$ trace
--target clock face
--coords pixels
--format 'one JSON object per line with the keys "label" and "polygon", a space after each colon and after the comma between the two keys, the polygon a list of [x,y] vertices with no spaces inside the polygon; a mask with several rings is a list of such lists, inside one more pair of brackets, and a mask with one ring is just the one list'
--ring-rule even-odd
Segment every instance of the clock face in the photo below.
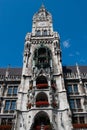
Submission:
{"label": "clock face", "polygon": [[43,26],[41,27],[46,26],[46,22],[40,22],[39,21],[38,26]]}

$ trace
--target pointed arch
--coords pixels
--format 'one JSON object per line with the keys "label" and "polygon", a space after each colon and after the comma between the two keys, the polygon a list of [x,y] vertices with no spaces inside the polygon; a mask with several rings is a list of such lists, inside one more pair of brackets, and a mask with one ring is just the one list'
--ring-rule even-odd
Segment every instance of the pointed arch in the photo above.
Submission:
{"label": "pointed arch", "polygon": [[43,129],[52,130],[52,129],[49,116],[47,112],[43,111],[41,111],[37,113],[34,118],[33,129],[31,130],[39,130],[43,128]]}
{"label": "pointed arch", "polygon": [[38,112],[35,116],[34,120],[36,124],[42,124],[43,123],[45,125],[50,123],[50,119],[47,113],[43,111],[39,111],[41,112]]}

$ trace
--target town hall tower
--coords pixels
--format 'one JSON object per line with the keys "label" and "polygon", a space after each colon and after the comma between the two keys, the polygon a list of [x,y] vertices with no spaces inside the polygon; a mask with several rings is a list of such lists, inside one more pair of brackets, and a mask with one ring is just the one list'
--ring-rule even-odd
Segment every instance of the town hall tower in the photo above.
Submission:
{"label": "town hall tower", "polygon": [[42,5],[38,12],[33,16],[32,31],[31,33],[27,33],[25,39],[24,52],[23,61],[23,65],[21,81],[18,92],[17,111],[17,119],[16,126],[15,130],[72,130],[72,117],[67,98],[66,90],[65,88],[63,75],[62,64],[61,54],[60,41],[60,37],[58,33],[53,30],[53,25],[52,18],[51,14],[47,11],[43,5]]}

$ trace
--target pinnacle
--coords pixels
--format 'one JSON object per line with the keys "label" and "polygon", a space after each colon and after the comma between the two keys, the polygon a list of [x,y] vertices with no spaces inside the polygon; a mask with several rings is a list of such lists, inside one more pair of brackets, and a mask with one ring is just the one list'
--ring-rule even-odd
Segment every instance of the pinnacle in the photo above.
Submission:
{"label": "pinnacle", "polygon": [[45,7],[43,3],[42,4],[40,10],[41,11],[45,10]]}
{"label": "pinnacle", "polygon": [[45,8],[44,4],[42,2],[41,8]]}

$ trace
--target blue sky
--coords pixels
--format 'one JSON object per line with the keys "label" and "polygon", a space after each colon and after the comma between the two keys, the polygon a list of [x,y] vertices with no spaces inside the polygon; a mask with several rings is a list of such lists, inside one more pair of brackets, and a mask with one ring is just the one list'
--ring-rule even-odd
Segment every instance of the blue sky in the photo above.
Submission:
{"label": "blue sky", "polygon": [[53,23],[54,31],[58,31],[60,35],[61,40],[60,41],[62,52],[62,61],[63,65],[75,65],[77,61],[78,65],[87,65],[87,0],[0,0],[0,67],[6,67],[9,65],[12,67],[22,67],[24,44],[24,42],[25,36],[27,32],[31,32],[32,26],[32,18],[35,12],[37,12],[43,3],[48,11],[52,14],[53,18]]}

